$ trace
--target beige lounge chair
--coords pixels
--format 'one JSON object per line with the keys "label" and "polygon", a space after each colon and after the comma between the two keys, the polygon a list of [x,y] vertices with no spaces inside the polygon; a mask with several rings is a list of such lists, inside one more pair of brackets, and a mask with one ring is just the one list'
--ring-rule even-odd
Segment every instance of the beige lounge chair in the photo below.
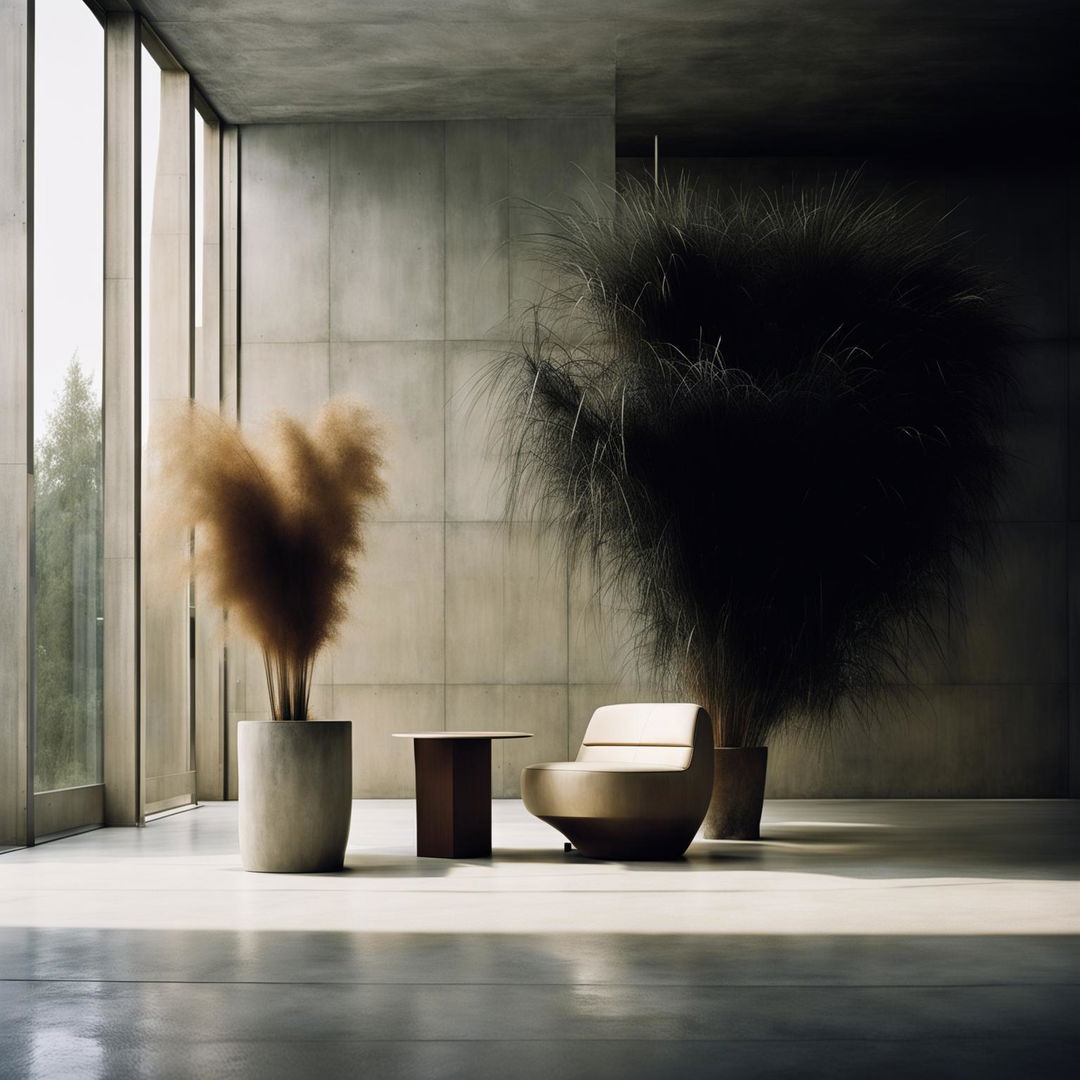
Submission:
{"label": "beige lounge chair", "polygon": [[713,774],[713,727],[706,711],[695,704],[635,703],[605,706],[594,711],[575,761],[532,764],[522,771],[522,797],[527,810],[560,830],[583,856],[604,859],[658,859],[679,857],[686,850],[702,822],[711,798]]}

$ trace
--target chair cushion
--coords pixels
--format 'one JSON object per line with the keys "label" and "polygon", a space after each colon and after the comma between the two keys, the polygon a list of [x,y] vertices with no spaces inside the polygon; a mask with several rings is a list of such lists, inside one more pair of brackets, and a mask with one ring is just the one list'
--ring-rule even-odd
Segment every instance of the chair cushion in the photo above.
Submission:
{"label": "chair cushion", "polygon": [[573,762],[530,765],[522,770],[522,797],[527,810],[540,817],[658,819],[686,816],[688,803],[692,805],[698,800],[692,774],[681,768],[615,763]]}
{"label": "chair cushion", "polygon": [[577,756],[578,762],[611,761],[688,768],[692,760],[695,729],[699,707],[693,704],[679,703],[626,703],[597,708],[591,718]]}
{"label": "chair cushion", "polygon": [[[531,764],[522,770],[522,796],[526,809],[570,835],[594,836],[600,831],[640,838],[675,826],[681,838],[676,846],[681,853],[703,818],[711,793],[713,769],[711,721],[699,706],[646,703],[603,707],[594,713],[576,761]],[[593,822],[580,833],[583,822]]]}
{"label": "chair cushion", "polygon": [[596,763],[600,765],[611,765],[619,763],[646,768],[650,766],[661,768],[669,767],[683,770],[689,766],[693,755],[693,748],[685,746],[655,745],[614,745],[608,744],[592,745],[583,743],[579,750],[576,761],[580,763]]}
{"label": "chair cushion", "polygon": [[629,703],[598,707],[593,714],[583,739],[583,745],[597,745],[693,747],[695,724],[699,709],[698,705],[685,703]]}

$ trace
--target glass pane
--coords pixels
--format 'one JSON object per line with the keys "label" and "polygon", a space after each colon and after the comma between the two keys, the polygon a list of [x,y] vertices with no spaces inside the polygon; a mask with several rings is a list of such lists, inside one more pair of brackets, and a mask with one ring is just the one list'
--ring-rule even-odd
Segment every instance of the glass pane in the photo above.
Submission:
{"label": "glass pane", "polygon": [[193,108],[192,115],[194,126],[194,235],[194,325],[196,329],[196,345],[197,351],[200,343],[198,331],[204,324],[203,309],[204,275],[205,213],[205,145],[208,133],[208,126],[199,114]]}
{"label": "glass pane", "polygon": [[151,285],[152,281],[151,244],[157,182],[157,165],[160,135],[161,85],[161,71],[149,52],[143,47],[141,63],[141,199],[142,215],[141,228],[142,258],[141,299],[142,310],[141,331],[142,379],[142,446],[146,448],[150,420],[151,356]]}
{"label": "glass pane", "polygon": [[36,499],[34,522],[35,605],[35,791],[45,791],[102,781],[102,548],[101,449],[104,72],[102,27],[81,0],[53,0],[37,6],[35,38],[33,414]]}
{"label": "glass pane", "polygon": [[[143,447],[162,407],[189,396],[192,364],[191,249],[191,113],[186,76],[181,72],[161,70],[146,49],[142,58],[143,351],[142,355]],[[189,774],[193,771],[189,600],[188,587],[143,578],[143,661],[142,676],[147,813],[188,802],[194,787]],[[176,537],[178,552],[185,551],[191,537]],[[144,574],[151,573],[153,561],[144,554]]]}

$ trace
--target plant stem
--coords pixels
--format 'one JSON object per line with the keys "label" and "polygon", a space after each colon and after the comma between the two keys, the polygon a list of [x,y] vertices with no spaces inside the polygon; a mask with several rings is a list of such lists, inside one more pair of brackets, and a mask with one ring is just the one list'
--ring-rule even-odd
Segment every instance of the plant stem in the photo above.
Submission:
{"label": "plant stem", "polygon": [[275,720],[278,719],[278,711],[275,699],[272,676],[271,675],[271,662],[269,653],[264,648],[263,653],[264,669],[271,711],[271,718]]}

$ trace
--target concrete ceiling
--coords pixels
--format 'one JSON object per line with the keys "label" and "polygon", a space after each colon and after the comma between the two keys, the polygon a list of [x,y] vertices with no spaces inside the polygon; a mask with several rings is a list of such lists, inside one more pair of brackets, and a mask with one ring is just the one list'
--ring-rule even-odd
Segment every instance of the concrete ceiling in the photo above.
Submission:
{"label": "concrete ceiling", "polygon": [[667,152],[751,154],[900,152],[976,146],[1059,152],[1075,136],[1076,0],[308,0],[135,0],[225,119],[234,123],[614,114],[621,151],[642,152],[658,132]]}

